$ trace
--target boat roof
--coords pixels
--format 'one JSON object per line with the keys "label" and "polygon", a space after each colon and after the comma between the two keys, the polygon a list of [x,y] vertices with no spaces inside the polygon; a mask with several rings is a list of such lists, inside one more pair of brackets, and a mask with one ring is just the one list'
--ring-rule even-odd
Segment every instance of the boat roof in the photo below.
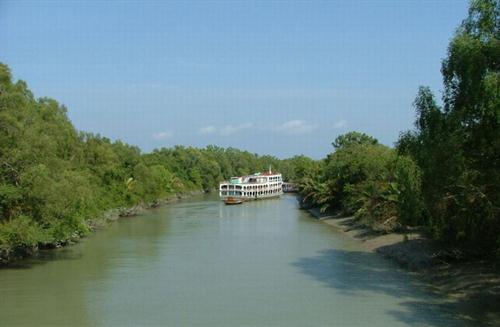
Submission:
{"label": "boat roof", "polygon": [[265,176],[277,175],[281,175],[281,173],[275,172],[264,172],[262,173],[259,174]]}
{"label": "boat roof", "polygon": [[255,177],[266,176],[264,177],[270,176],[281,175],[281,173],[275,172],[260,172],[249,175],[237,176],[230,177],[230,179],[246,178]]}

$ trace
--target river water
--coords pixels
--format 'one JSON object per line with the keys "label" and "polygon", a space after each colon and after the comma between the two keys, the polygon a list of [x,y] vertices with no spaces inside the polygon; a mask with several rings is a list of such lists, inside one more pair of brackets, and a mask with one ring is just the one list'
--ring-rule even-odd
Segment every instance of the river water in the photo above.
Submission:
{"label": "river water", "polygon": [[443,300],[434,297],[410,275],[376,255],[362,251],[357,242],[342,235],[333,228],[311,218],[307,212],[298,210],[295,197],[286,195],[279,199],[255,201],[236,206],[226,206],[214,196],[209,195],[171,204],[137,217],[124,218],[76,245],[46,252],[13,268],[0,270],[0,326],[288,326],[447,326],[468,325],[460,319],[460,313],[448,309]]}

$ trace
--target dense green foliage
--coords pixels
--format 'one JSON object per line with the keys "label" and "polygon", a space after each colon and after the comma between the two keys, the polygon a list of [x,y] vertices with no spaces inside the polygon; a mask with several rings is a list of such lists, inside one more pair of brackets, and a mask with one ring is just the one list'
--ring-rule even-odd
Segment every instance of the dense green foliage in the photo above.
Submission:
{"label": "dense green foliage", "polygon": [[0,64],[0,261],[16,253],[28,252],[40,246],[57,246],[87,233],[93,220],[112,208],[155,205],[159,200],[195,190],[212,190],[222,179],[268,169],[270,164],[287,179],[298,183],[304,204],[354,215],[362,222],[378,230],[388,231],[409,226],[422,226],[436,239],[473,251],[485,253],[500,252],[500,116],[500,2],[496,0],[478,0],[471,3],[468,17],[463,21],[450,43],[447,56],[441,64],[444,84],[443,105],[438,105],[430,88],[420,87],[414,104],[417,115],[415,130],[402,133],[395,149],[379,144],[377,140],[363,133],[352,132],[339,136],[333,143],[334,151],[321,161],[314,161],[301,155],[283,161],[271,156],[261,156],[231,148],[226,149],[212,146],[202,149],[178,146],[142,154],[139,148],[92,134],[77,131],[67,117],[65,107],[50,98],[35,99],[24,81],[13,82],[8,66]]}
{"label": "dense green foliage", "polygon": [[334,143],[335,151],[327,156],[321,163],[321,167],[309,176],[302,179],[300,183],[300,189],[306,205],[319,205],[323,210],[341,211],[345,214],[354,214],[362,221],[377,229],[384,230],[390,230],[402,224],[415,224],[413,215],[409,216],[409,212],[419,214],[421,205],[419,199],[420,189],[419,170],[411,159],[405,156],[397,156],[396,151],[378,143],[376,139],[362,133],[350,132],[337,138]]}
{"label": "dense green foliage", "polygon": [[24,81],[13,82],[9,69],[0,63],[0,262],[14,254],[22,254],[40,246],[58,246],[87,233],[93,219],[100,217],[108,210],[114,208],[127,208],[139,205],[155,205],[159,200],[195,190],[211,190],[217,187],[220,181],[234,175],[240,175],[268,169],[270,165],[292,179],[301,174],[300,164],[295,167],[295,163],[309,163],[310,159],[299,157],[283,160],[270,156],[261,156],[231,148],[225,149],[213,146],[202,149],[180,146],[169,149],[160,149],[144,155],[138,148],[119,141],[113,142],[101,136],[77,131],[66,116],[66,108],[50,98],[35,99]]}
{"label": "dense green foliage", "polygon": [[443,107],[438,106],[429,88],[421,88],[415,101],[417,113],[416,130],[402,134],[398,144],[398,151],[413,157],[422,170],[422,185],[427,225],[435,237],[453,243],[460,244],[472,250],[491,252],[500,249],[500,219],[499,215],[500,193],[500,59],[500,2],[496,0],[472,1],[467,20],[463,22],[449,45],[447,58],[443,61],[442,68],[444,84]]}
{"label": "dense green foliage", "polygon": [[443,59],[442,68],[444,86],[443,107],[439,106],[429,88],[421,87],[414,103],[417,113],[416,130],[402,133],[395,149],[382,146],[369,136],[354,132],[338,137],[333,144],[335,151],[322,160],[320,170],[301,181],[300,188],[306,204],[320,206],[323,210],[328,209],[354,214],[362,221],[378,229],[392,229],[402,226],[423,226],[432,237],[471,252],[490,253],[500,251],[500,219],[499,215],[500,195],[500,40],[500,2],[496,0],[471,1],[469,15],[463,22],[449,45],[447,58]]}

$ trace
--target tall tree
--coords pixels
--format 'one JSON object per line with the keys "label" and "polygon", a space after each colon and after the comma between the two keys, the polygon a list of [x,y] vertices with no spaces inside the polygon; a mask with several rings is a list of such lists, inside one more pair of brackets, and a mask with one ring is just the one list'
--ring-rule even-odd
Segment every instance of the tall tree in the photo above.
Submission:
{"label": "tall tree", "polygon": [[499,212],[500,200],[500,47],[500,2],[496,0],[476,0],[471,2],[468,16],[459,27],[448,48],[448,56],[443,60],[442,67],[444,87],[443,108],[438,107],[429,88],[421,88],[415,102],[417,114],[416,131],[403,134],[398,143],[398,148],[401,153],[411,154],[422,169],[422,180],[429,227],[437,238],[472,249],[483,251],[498,251],[500,247],[500,221]]}

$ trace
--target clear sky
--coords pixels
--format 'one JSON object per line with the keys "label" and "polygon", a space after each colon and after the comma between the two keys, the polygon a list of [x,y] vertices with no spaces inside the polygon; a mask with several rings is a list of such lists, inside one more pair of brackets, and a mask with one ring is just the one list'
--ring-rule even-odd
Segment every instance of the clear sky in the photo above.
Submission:
{"label": "clear sky", "polygon": [[147,1],[107,2],[41,1],[29,2],[0,0],[0,61],[9,65],[16,79],[26,80],[37,97],[49,96],[68,106],[69,116],[77,128],[140,146],[144,151],[177,144],[199,146],[211,144],[236,147],[261,154],[274,154],[281,158],[302,153],[319,159],[332,150],[331,143],[337,135],[352,130],[362,131],[376,137],[384,144],[393,145],[401,131],[412,127],[414,115],[412,104],[419,85],[428,85],[440,96],[442,87],[440,65],[450,39],[467,11],[468,1],[315,1],[291,2],[248,1],[198,2]]}

